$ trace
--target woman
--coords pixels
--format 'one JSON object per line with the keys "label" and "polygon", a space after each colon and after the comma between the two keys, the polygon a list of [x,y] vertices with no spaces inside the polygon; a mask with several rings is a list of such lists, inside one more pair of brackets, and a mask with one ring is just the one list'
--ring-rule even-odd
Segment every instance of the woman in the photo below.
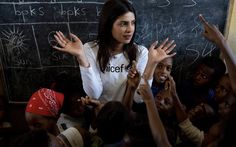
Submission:
{"label": "woman", "polygon": [[[103,102],[107,102],[113,100],[117,100],[121,101],[123,97],[127,76],[133,60],[137,62],[137,69],[141,74],[146,73],[149,81],[151,83],[154,70],[157,63],[166,58],[174,56],[175,53],[168,54],[175,48],[174,40],[169,42],[167,38],[159,47],[156,48],[157,42],[153,43],[148,51],[145,47],[135,44],[134,40],[136,29],[136,14],[132,5],[126,0],[107,0],[102,9],[99,23],[97,41],[89,42],[83,45],[79,38],[73,34],[70,34],[73,41],[71,41],[64,36],[62,32],[56,32],[55,37],[60,47],[54,46],[55,49],[69,53],[76,57],[80,66],[80,70],[82,78],[84,90],[90,97],[98,99]],[[137,72],[130,72],[130,77],[134,76]]]}

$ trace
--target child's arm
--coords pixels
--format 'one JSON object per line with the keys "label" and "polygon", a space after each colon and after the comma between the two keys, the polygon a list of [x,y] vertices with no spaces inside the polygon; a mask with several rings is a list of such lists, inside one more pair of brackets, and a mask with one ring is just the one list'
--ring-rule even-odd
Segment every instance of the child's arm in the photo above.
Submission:
{"label": "child's arm", "polygon": [[126,88],[123,99],[122,100],[122,104],[127,107],[130,112],[131,112],[133,102],[133,98],[136,90],[140,82],[140,80],[141,78],[139,73],[136,68],[136,63],[137,62],[133,61],[132,66],[129,72],[127,79],[127,83]]}
{"label": "child's arm", "polygon": [[171,95],[173,99],[176,115],[177,121],[179,122],[179,126],[181,129],[181,130],[189,140],[196,144],[198,147],[201,146],[202,143],[204,139],[204,132],[200,130],[192,124],[188,117],[187,113],[185,112],[184,108],[179,99],[178,95],[176,91],[176,87],[175,82],[171,76],[169,76],[168,81],[165,83],[168,83],[170,88]]}
{"label": "child's arm", "polygon": [[146,79],[144,77],[144,84],[142,84],[140,85],[138,90],[140,94],[141,94],[146,105],[149,122],[149,123],[153,137],[155,141],[157,146],[170,147],[171,147],[171,144],[169,143],[167,135],[164,127],[160,118],[155,104],[153,95],[150,87],[148,84]]}
{"label": "child's arm", "polygon": [[236,59],[234,56],[233,50],[230,47],[228,43],[223,35],[218,29],[215,25],[212,25],[207,22],[202,15],[199,15],[201,21],[204,26],[204,30],[205,29],[203,33],[204,37],[205,37],[209,40],[213,42],[220,48],[225,59],[229,74],[232,86],[232,89],[234,93],[235,96],[236,94],[236,77],[235,79],[236,71]]}
{"label": "child's arm", "polygon": [[168,81],[165,82],[171,85],[169,85],[170,89],[170,92],[173,99],[173,101],[175,109],[177,120],[179,123],[187,119],[188,117],[187,113],[186,113],[182,104],[180,100],[179,99],[176,89],[175,80],[174,82],[173,77],[169,76]]}

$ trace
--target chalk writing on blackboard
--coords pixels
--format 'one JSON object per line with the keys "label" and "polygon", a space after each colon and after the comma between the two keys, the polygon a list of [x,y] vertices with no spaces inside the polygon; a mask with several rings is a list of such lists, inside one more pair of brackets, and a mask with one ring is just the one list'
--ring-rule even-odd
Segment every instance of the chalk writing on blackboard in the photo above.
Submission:
{"label": "chalk writing on blackboard", "polygon": [[2,40],[5,40],[6,41],[7,53],[9,54],[13,54],[15,52],[16,54],[20,54],[20,53],[25,51],[26,49],[27,51],[27,44],[25,44],[25,41],[28,40],[24,34],[23,31],[20,31],[19,28],[15,28],[15,26],[12,27],[14,28],[8,28],[7,30],[3,30],[1,31],[2,35],[3,35]]}

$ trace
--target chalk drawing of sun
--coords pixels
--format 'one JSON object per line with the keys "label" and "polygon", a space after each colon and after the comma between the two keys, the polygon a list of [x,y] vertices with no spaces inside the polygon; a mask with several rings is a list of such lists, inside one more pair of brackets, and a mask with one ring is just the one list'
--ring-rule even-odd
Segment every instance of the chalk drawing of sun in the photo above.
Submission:
{"label": "chalk drawing of sun", "polygon": [[57,46],[58,44],[54,36],[56,33],[56,31],[51,31],[48,35],[48,42],[50,45],[51,46]]}
{"label": "chalk drawing of sun", "polygon": [[10,54],[20,54],[24,52],[28,49],[28,45],[25,42],[25,41],[30,39],[26,39],[26,37],[23,33],[23,31],[20,31],[19,28],[15,28],[15,25],[12,29],[8,28],[7,30],[4,30],[0,33],[4,36],[1,39],[5,40],[7,49],[7,53]]}

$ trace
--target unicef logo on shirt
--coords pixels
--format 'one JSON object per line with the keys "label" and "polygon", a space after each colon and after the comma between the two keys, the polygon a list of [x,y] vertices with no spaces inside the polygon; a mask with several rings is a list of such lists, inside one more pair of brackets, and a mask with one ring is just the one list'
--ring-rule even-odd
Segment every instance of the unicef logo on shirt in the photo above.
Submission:
{"label": "unicef logo on shirt", "polygon": [[105,71],[108,72],[112,72],[113,73],[114,72],[119,73],[124,72],[128,72],[130,70],[131,66],[122,64],[117,66],[115,66],[108,64]]}

